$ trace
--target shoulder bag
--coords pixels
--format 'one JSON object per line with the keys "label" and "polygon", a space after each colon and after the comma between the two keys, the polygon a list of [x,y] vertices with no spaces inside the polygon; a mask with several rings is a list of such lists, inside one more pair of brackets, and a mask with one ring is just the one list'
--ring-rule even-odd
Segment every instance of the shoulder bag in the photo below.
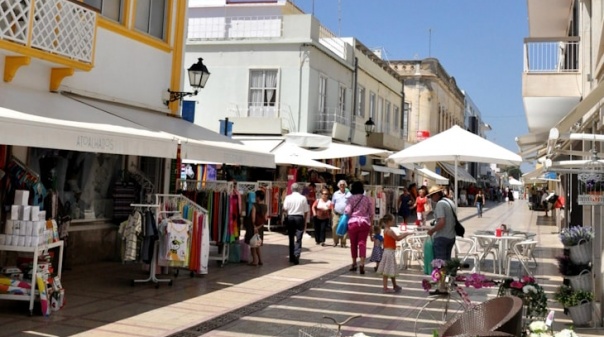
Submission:
{"label": "shoulder bag", "polygon": [[[345,213],[341,215],[336,229],[336,233],[338,236],[342,236],[346,235],[347,232],[348,222],[351,216]],[[351,214],[365,196],[362,196],[359,200],[351,210]]]}
{"label": "shoulder bag", "polygon": [[457,236],[464,237],[465,232],[465,228],[463,226],[458,220],[456,213],[451,204],[448,200],[445,199],[445,200],[451,209],[454,216],[455,222],[455,231]]}

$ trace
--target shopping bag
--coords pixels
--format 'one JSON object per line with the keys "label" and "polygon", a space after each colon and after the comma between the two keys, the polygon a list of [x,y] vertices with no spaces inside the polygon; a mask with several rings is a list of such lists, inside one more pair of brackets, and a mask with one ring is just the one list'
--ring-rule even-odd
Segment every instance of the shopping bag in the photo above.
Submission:
{"label": "shopping bag", "polygon": [[262,244],[262,240],[259,234],[255,234],[250,240],[250,242],[249,246],[252,248],[256,248],[261,246]]}
{"label": "shopping bag", "polygon": [[431,237],[429,237],[425,240],[423,250],[424,263],[423,267],[425,276],[426,275],[431,275],[433,269],[431,264],[434,258],[433,243],[433,241]]}
{"label": "shopping bag", "polygon": [[345,214],[341,215],[336,229],[336,233],[338,236],[342,236],[346,235],[347,231],[349,216],[348,214]]}
{"label": "shopping bag", "polygon": [[251,262],[250,253],[250,246],[243,241],[241,241],[240,244],[241,255],[240,258],[241,262]]}

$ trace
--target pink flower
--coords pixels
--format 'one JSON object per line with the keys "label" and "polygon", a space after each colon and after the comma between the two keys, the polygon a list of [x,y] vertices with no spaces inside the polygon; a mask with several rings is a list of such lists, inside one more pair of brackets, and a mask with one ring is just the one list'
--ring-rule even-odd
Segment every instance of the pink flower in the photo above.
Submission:
{"label": "pink flower", "polygon": [[440,271],[441,270],[435,269],[432,272],[431,276],[433,281],[439,281],[441,279],[442,275]]}
{"label": "pink flower", "polygon": [[531,284],[535,283],[535,279],[533,277],[527,276],[523,276],[521,280],[522,283],[526,285],[527,284]]}
{"label": "pink flower", "polygon": [[521,290],[524,286],[524,284],[518,281],[514,281],[510,283],[510,287],[513,288]]}
{"label": "pink flower", "polygon": [[429,291],[432,287],[431,283],[426,279],[423,279],[422,282],[422,286],[425,291]]}

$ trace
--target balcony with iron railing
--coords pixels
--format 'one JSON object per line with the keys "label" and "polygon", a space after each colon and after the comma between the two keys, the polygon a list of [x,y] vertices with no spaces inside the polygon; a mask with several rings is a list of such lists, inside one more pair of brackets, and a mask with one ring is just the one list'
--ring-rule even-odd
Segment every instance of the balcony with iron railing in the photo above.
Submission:
{"label": "balcony with iron railing", "polygon": [[350,112],[342,109],[338,107],[328,107],[321,111],[316,115],[315,124],[315,128],[314,132],[321,134],[327,134],[331,135],[334,129],[334,125],[338,124],[349,127],[350,125]]}
{"label": "balcony with iron railing", "polygon": [[564,37],[562,38],[525,38],[524,43],[523,98],[528,125],[531,132],[548,130],[577,104],[582,96],[581,60],[580,37]]}
{"label": "balcony with iron railing", "polygon": [[191,17],[188,21],[188,29],[187,42],[191,44],[201,44],[213,41],[229,41],[240,42],[245,39],[250,42],[262,40],[281,40],[291,42],[298,41],[302,43],[309,40],[315,41],[325,48],[344,60],[352,60],[353,49],[350,45],[323,26],[310,15],[276,15],[272,16],[236,16],[214,17]]}
{"label": "balcony with iron railing", "polygon": [[0,49],[26,54],[28,52],[22,48],[25,47],[51,54],[57,55],[73,66],[73,61],[80,62],[83,66],[92,64],[96,30],[97,13],[94,11],[67,0],[0,0]]}

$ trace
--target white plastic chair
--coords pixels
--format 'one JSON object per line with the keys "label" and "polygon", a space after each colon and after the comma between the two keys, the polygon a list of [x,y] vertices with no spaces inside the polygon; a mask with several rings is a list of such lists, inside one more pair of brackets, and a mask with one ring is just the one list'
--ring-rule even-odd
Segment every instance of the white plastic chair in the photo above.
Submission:
{"label": "white plastic chair", "polygon": [[526,240],[514,243],[511,250],[507,253],[507,264],[506,275],[510,277],[510,272],[512,260],[514,259],[518,260],[521,265],[529,276],[533,275],[529,267],[529,263],[532,259],[536,268],[537,262],[533,254],[533,252],[538,242],[534,240]]}
{"label": "white plastic chair", "polygon": [[480,265],[481,255],[478,249],[478,245],[475,238],[465,238],[457,237],[455,243],[454,251],[455,257],[459,259],[463,265],[468,259],[473,259],[473,267],[472,272],[480,272]]}
{"label": "white plastic chair", "polygon": [[480,255],[480,262],[481,264],[488,255],[493,255],[493,273],[496,273],[496,269],[498,264],[499,254],[499,248],[496,244],[495,241],[487,238],[475,237],[477,245],[477,250]]}
{"label": "white plastic chair", "polygon": [[410,236],[402,240],[402,243],[399,258],[399,269],[404,269],[408,268],[412,261],[416,260],[420,266],[423,266],[423,250],[424,242],[427,237]]}

